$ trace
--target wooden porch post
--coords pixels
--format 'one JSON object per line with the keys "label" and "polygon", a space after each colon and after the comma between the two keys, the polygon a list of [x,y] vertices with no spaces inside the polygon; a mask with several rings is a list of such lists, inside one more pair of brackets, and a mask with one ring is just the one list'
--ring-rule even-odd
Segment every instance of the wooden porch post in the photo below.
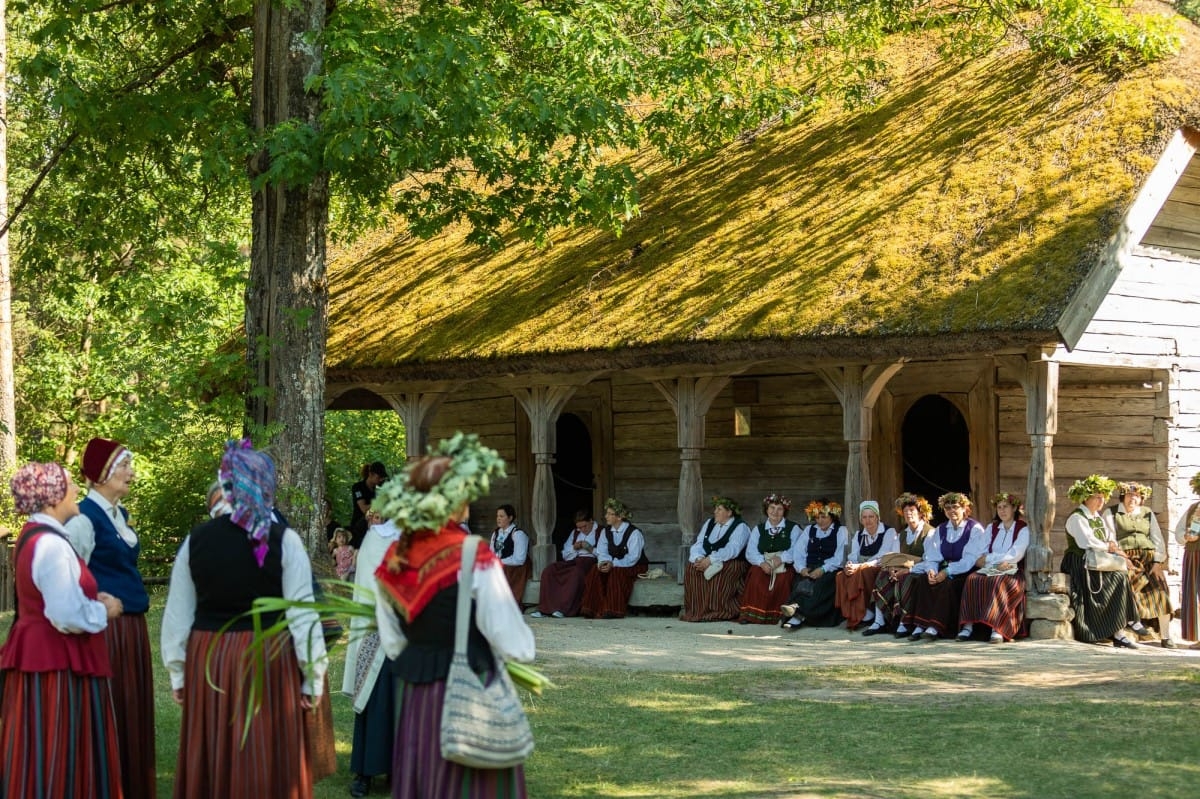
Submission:
{"label": "wooden porch post", "polygon": [[533,580],[539,579],[541,572],[554,558],[552,538],[556,516],[557,502],[552,469],[557,449],[556,424],[562,409],[578,388],[573,385],[514,387],[510,389],[530,420],[531,448],[535,463],[530,522],[531,529],[530,553],[533,560]]}
{"label": "wooden porch post", "polygon": [[731,378],[727,376],[687,377],[651,381],[670,404],[677,417],[677,445],[680,450],[681,465],[677,503],[677,515],[681,533],[681,540],[677,576],[682,583],[688,549],[704,515],[703,485],[700,458],[705,445],[705,417],[713,401],[729,382]]}
{"label": "wooden porch post", "polygon": [[874,406],[887,382],[903,367],[903,361],[889,364],[854,365],[816,369],[817,374],[826,382],[837,397],[843,409],[843,436],[848,446],[848,453],[843,501],[844,513],[843,523],[850,529],[856,529],[858,503],[872,495],[869,458]]}
{"label": "wooden porch post", "polygon": [[410,462],[424,454],[428,445],[429,431],[429,422],[448,393],[444,391],[415,391],[395,393],[378,392],[400,416],[405,429],[406,447],[406,458]]}

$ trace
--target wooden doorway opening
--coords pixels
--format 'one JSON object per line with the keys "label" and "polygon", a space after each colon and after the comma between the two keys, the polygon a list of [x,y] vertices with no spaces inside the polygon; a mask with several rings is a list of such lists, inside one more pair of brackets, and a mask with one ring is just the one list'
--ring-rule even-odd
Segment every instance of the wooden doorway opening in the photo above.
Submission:
{"label": "wooden doorway opening", "polygon": [[557,449],[555,462],[552,467],[556,498],[556,521],[553,537],[556,559],[560,558],[563,544],[569,531],[573,525],[576,511],[586,509],[595,512],[595,477],[593,471],[593,448],[591,434],[583,419],[576,414],[564,412],[560,415],[556,424]]}
{"label": "wooden doorway opening", "polygon": [[[934,511],[934,524],[946,520],[937,505],[937,497],[948,492],[958,491],[969,495],[971,483],[969,435],[967,422],[959,408],[951,401],[940,395],[926,395],[917,400],[905,415],[902,427],[903,490],[923,495],[930,501]],[[973,502],[978,503],[978,498],[972,497]]]}

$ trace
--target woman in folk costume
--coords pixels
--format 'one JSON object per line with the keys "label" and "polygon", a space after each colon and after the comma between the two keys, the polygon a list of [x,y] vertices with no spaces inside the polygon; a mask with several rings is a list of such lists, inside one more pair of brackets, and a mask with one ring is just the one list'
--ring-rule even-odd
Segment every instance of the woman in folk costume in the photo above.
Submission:
{"label": "woman in folk costume", "polygon": [[977,623],[990,628],[990,643],[1000,643],[1013,640],[1018,634],[1024,621],[1025,593],[1024,559],[1032,532],[1020,515],[1020,499],[1016,494],[1001,492],[991,500],[996,515],[985,531],[986,550],[976,561],[978,570],[967,577],[960,604],[958,641],[969,641]]}
{"label": "woman in folk costume", "polygon": [[1176,648],[1170,637],[1170,624],[1172,611],[1168,584],[1166,577],[1168,555],[1166,543],[1154,512],[1143,504],[1151,498],[1152,490],[1150,486],[1134,482],[1118,483],[1118,505],[1105,510],[1104,514],[1113,526],[1118,545],[1129,561],[1129,578],[1139,616],[1144,621],[1153,619],[1157,622],[1163,648]]}
{"label": "woman in folk costume", "polygon": [[538,606],[531,615],[534,619],[549,616],[556,618],[573,617],[579,615],[586,577],[596,564],[597,526],[589,510],[580,510],[575,513],[574,526],[564,542],[561,560],[548,564],[541,574]]}
{"label": "woman in folk costume", "polygon": [[1152,637],[1140,622],[1126,570],[1101,571],[1087,568],[1087,552],[1092,549],[1099,553],[1121,554],[1111,522],[1100,512],[1117,484],[1106,476],[1093,474],[1074,483],[1068,491],[1069,499],[1079,505],[1066,517],[1067,547],[1059,568],[1069,576],[1072,606],[1075,612],[1072,628],[1076,640],[1093,643],[1111,639],[1114,646],[1134,649],[1138,646],[1125,630],[1130,627],[1140,639]]}
{"label": "woman in folk costume", "polygon": [[524,593],[531,571],[531,565],[528,561],[529,539],[528,534],[516,525],[515,508],[510,504],[500,505],[496,512],[496,527],[490,538],[490,546],[503,565],[505,575],[518,606],[522,605]]}
{"label": "woman in folk costume", "polygon": [[[246,656],[254,643],[253,620],[245,615],[257,597],[281,597],[302,603],[314,600],[311,568],[303,543],[295,531],[272,521],[276,480],[273,461],[246,441],[228,443],[220,463],[219,477],[230,512],[195,527],[181,545],[174,564],[162,627],[162,657],[169,673],[173,697],[183,708],[174,795],[178,799],[207,799],[218,796],[230,799],[296,799],[311,796],[313,776],[308,754],[305,716],[322,692],[327,664],[320,620],[312,609],[287,609],[288,634],[277,638],[265,666],[260,706],[255,714],[247,689],[252,685]],[[273,625],[280,617],[264,613],[263,627]]]}
{"label": "woman in folk costume", "polygon": [[732,620],[739,616],[739,599],[744,588],[748,563],[743,555],[750,531],[740,516],[740,505],[731,499],[717,496],[712,498],[713,514],[701,527],[690,550],[684,580],[684,602],[680,617],[681,621],[694,622]]}
{"label": "woman in folk costume", "polygon": [[852,537],[849,555],[844,569],[836,574],[835,605],[846,620],[847,630],[853,631],[862,623],[872,624],[876,618],[872,600],[873,590],[880,573],[880,561],[887,555],[899,552],[899,540],[895,530],[881,522],[878,501],[867,500],[860,503],[860,530]]}
{"label": "woman in folk costume", "polygon": [[597,566],[586,576],[580,614],[589,618],[623,618],[628,610],[628,604],[637,575],[646,571],[648,564],[643,561],[644,537],[641,531],[631,523],[629,509],[619,500],[610,497],[604,505],[606,525],[600,530],[596,549]]}
{"label": "woman in folk costume", "polygon": [[953,635],[958,628],[958,614],[967,575],[976,568],[976,562],[986,549],[985,533],[981,525],[969,515],[971,508],[970,498],[959,492],[950,492],[939,497],[939,506],[947,516],[947,521],[938,527],[935,533],[925,539],[923,559],[911,569],[910,602],[897,630],[898,635],[911,628],[911,640],[932,640]]}
{"label": "woman in folk costume", "polygon": [[78,512],[76,486],[59,463],[30,463],[17,470],[10,482],[17,513],[30,517],[23,527],[12,558],[17,599],[15,620],[0,653],[3,692],[0,701],[0,795],[10,799],[42,799],[46,797],[93,797],[97,799],[122,798],[117,737],[109,677],[112,673],[102,631],[122,612],[120,599],[98,590],[97,581],[68,541],[64,523]]}
{"label": "woman in folk costume", "polygon": [[[480,445],[477,436],[456,433],[380,488],[373,508],[402,531],[375,572],[378,584],[376,610],[381,646],[394,663],[399,717],[392,764],[392,796],[396,799],[526,797],[523,766],[501,769],[473,768],[442,759],[440,745],[441,716],[454,644],[462,549],[466,534],[460,525],[469,515],[469,503],[485,495],[491,478],[504,476],[504,463],[495,450]],[[473,606],[468,637],[468,658],[477,674],[502,666],[501,659],[531,661],[535,654],[534,639],[508,586],[500,561],[489,547],[481,546],[476,551],[472,582]]]}
{"label": "woman in folk costume", "polygon": [[[923,497],[906,491],[895,500],[894,505],[904,524],[898,533],[899,552],[883,556],[879,563],[880,571],[877,577],[873,593],[875,611],[873,620],[863,632],[865,637],[897,629],[905,608],[909,604],[912,581],[911,568],[923,558],[925,539],[934,533],[935,529],[928,521],[932,516],[932,505]],[[908,636],[907,627],[903,633],[896,633],[897,637]]]}
{"label": "woman in folk costume", "polygon": [[135,478],[131,452],[117,441],[95,437],[85,445],[82,458],[82,472],[90,487],[87,496],[79,504],[80,513],[65,524],[72,543],[96,579],[99,589],[122,600],[124,613],[108,625],[104,635],[113,672],[112,687],[121,762],[121,776],[125,799],[153,799],[156,795],[156,773],[153,680],[149,639],[145,616],[150,601],[138,567],[141,546],[121,500],[128,495]]}
{"label": "woman in folk costume", "polygon": [[[354,715],[350,768],[353,777],[349,795],[356,797],[366,796],[371,790],[373,777],[391,773],[395,728],[395,682],[391,677],[393,661],[387,658],[381,646],[378,632],[363,618],[356,617],[351,619],[349,643],[346,654],[342,691],[353,700]],[[368,513],[369,524],[357,556],[359,566],[355,574],[355,600],[374,607],[376,601],[376,571],[392,544],[398,539],[400,531],[391,520],[382,522],[374,510]]]}
{"label": "woman in folk costume", "polygon": [[789,600],[794,573],[792,562],[792,549],[801,531],[799,524],[785,518],[792,502],[787,498],[774,493],[763,499],[762,506],[766,519],[752,529],[746,549],[746,557],[749,567],[745,590],[741,599],[739,623],[774,624],[780,621],[780,606]]}
{"label": "woman in folk costume", "polygon": [[[1182,577],[1180,593],[1181,603],[1181,632],[1183,640],[1196,641],[1200,636],[1200,500],[1193,503],[1183,515],[1175,531],[1176,541],[1184,547],[1182,567]],[[1190,486],[1195,494],[1200,495],[1200,472],[1190,480]]]}
{"label": "woman in folk costume", "polygon": [[820,499],[809,503],[805,511],[811,523],[797,538],[791,552],[796,573],[789,602],[781,607],[781,627],[787,631],[794,631],[805,623],[815,626],[833,626],[839,623],[841,617],[835,607],[836,573],[842,568],[846,552],[847,530],[840,523],[841,505]]}

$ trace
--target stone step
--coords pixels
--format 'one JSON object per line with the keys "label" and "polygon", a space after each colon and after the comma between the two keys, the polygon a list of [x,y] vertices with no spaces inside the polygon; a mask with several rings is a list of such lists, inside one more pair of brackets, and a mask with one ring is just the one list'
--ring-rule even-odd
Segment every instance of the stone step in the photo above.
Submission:
{"label": "stone step", "polygon": [[[630,607],[681,607],[683,603],[684,591],[683,585],[677,582],[674,577],[668,576],[662,578],[648,579],[639,579],[635,582],[630,601]],[[537,605],[541,581],[529,581],[526,585],[523,600],[526,606]]]}

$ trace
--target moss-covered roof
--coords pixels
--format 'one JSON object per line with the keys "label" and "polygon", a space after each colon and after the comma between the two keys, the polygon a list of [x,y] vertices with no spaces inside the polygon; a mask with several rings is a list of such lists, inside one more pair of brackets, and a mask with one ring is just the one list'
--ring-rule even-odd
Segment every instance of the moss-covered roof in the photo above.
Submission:
{"label": "moss-covered roof", "polygon": [[874,108],[859,111],[831,110],[730,145],[702,161],[679,165],[642,157],[641,216],[631,221],[621,237],[591,230],[567,231],[545,250],[518,242],[495,254],[465,243],[466,228],[453,228],[426,242],[396,231],[380,232],[332,259],[328,370],[341,375],[405,365],[546,360],[642,348],[693,348],[822,340],[984,338],[1004,332],[1052,336],[1058,318],[1091,268],[1171,134],[1183,125],[1200,129],[1200,32],[1181,18],[1182,54],[1120,78],[1046,63],[1020,47],[965,63],[942,62],[929,42],[909,37],[886,50],[894,75]]}

